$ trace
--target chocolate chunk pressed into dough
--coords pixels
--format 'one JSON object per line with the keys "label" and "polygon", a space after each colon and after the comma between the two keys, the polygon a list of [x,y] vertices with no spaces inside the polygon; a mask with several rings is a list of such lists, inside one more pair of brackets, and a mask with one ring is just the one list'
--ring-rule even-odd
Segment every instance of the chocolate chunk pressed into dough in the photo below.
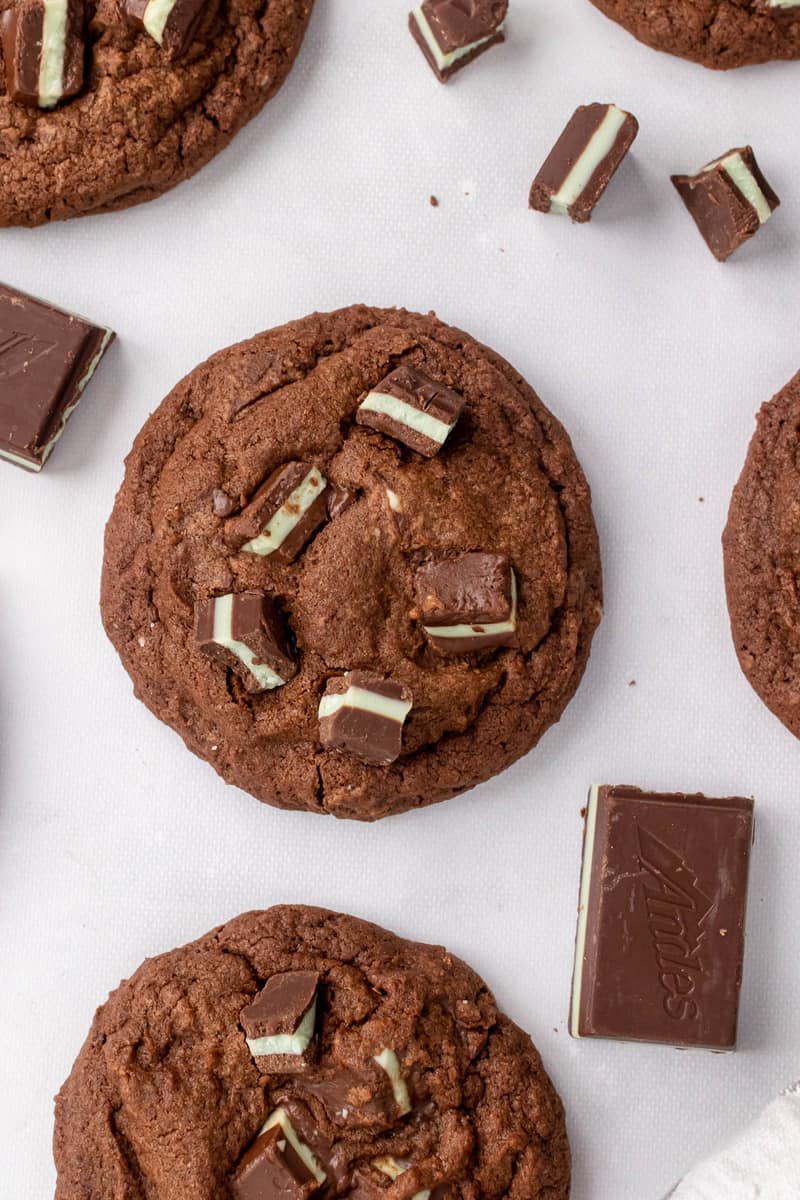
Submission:
{"label": "chocolate chunk pressed into dough", "polygon": [[32,109],[10,99],[5,89],[5,72],[0,72],[0,225],[34,225],[78,215],[121,209],[156,197],[190,176],[217,154],[277,91],[285,79],[300,48],[314,0],[218,0],[209,4],[193,43],[184,56],[174,60],[146,33],[130,28],[114,0],[89,1],[87,8],[87,64],[83,88],[78,96],[49,111]]}
{"label": "chocolate chunk pressed into dough", "polygon": [[[104,622],[141,699],[228,781],[273,805],[370,820],[444,799],[487,779],[530,750],[562,712],[580,681],[601,611],[601,571],[589,490],[566,433],[508,362],[431,315],[355,307],[309,317],[220,352],[179,383],[138,435],[107,531],[101,602]],[[416,611],[416,573],[426,562],[469,551],[504,555],[513,566],[518,594],[514,645],[443,657],[431,644]],[[252,696],[234,674],[197,652],[193,642],[193,605],[209,596],[257,589],[275,597],[296,646],[298,671],[284,686]],[[351,497],[317,531],[293,563],[236,551],[225,538],[230,516],[218,516],[220,492],[233,500],[239,512],[271,473],[286,461],[314,462],[329,483]],[[353,669],[392,680],[409,689],[414,703],[403,727],[401,754],[390,766],[375,766],[320,743],[318,707],[328,681]],[[440,453],[428,460],[389,436],[355,423],[363,396],[403,362],[464,395],[465,408]]]}
{"label": "chocolate chunk pressed into dough", "polygon": [[760,698],[796,736],[800,737],[800,374],[761,409],[742,473],[733,492],[723,543],[727,597],[733,637],[741,668]]}
{"label": "chocolate chunk pressed into dough", "polygon": [[[530,1038],[498,1011],[489,989],[469,967],[442,948],[409,942],[366,922],[322,910],[295,906],[245,914],[189,945],[149,960],[100,1007],[70,1076],[57,1098],[54,1149],[58,1175],[55,1200],[230,1200],[232,1175],[270,1115],[279,1107],[290,1116],[293,1129],[324,1167],[326,1179],[314,1200],[353,1196],[364,1178],[390,1183],[372,1164],[389,1159],[404,1166],[403,1182],[385,1194],[403,1200],[429,1188],[456,1200],[567,1200],[570,1188],[570,1159],[562,1107]],[[260,1071],[248,1048],[239,1015],[271,975],[296,970],[319,972],[319,1061],[300,1077]],[[377,1079],[382,1073],[373,1059],[389,1047],[395,1055],[408,1090],[411,1112],[368,1103],[368,1087],[351,1092],[353,1109],[343,1114],[330,1100],[337,1088],[313,1090],[315,1080]]]}
{"label": "chocolate chunk pressed into dough", "polygon": [[769,9],[761,0],[591,0],[599,9],[623,26],[641,41],[654,48],[696,61],[709,68],[726,69],[778,59],[800,59],[800,8]]}

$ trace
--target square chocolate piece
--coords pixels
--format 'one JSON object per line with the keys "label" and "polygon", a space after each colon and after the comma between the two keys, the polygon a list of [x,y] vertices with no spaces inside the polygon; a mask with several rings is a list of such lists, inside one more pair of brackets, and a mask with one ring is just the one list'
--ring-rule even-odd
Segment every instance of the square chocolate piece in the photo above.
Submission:
{"label": "square chocolate piece", "polygon": [[308,1146],[302,1142],[285,1112],[279,1108],[268,1119],[255,1141],[241,1158],[232,1180],[231,1189],[236,1200],[308,1200],[319,1193],[327,1175]]}
{"label": "square chocolate piece", "polygon": [[319,736],[323,748],[344,751],[371,765],[386,766],[396,760],[401,751],[403,726],[412,705],[412,693],[408,687],[391,680],[360,671],[353,671],[329,680],[319,706]]}
{"label": "square chocolate piece", "polygon": [[169,58],[174,59],[183,55],[190,47],[196,36],[209,0],[123,0],[123,9],[129,24],[148,33],[167,53]]}
{"label": "square chocolate piece", "polygon": [[755,235],[781,202],[760,170],[751,147],[747,146],[730,151],[692,176],[672,175],[671,180],[712,253],[718,261],[725,261],[741,245]]}
{"label": "square chocolate piece", "polygon": [[416,608],[413,614],[421,623],[431,644],[442,654],[461,655],[484,649],[500,647],[513,643],[516,635],[517,595],[515,574],[506,556],[476,552],[467,552],[434,560],[419,567],[415,577]]}
{"label": "square chocolate piece", "polygon": [[628,152],[638,132],[638,122],[634,116],[612,104],[594,103],[576,110],[537,175],[531,188],[529,202],[531,208],[542,212],[569,215],[574,222],[584,223],[591,219],[593,211]]}
{"label": "square chocolate piece", "polygon": [[446,83],[452,75],[494,45],[504,41],[504,24],[508,8],[508,0],[425,0],[409,15],[409,26],[413,36],[440,82]]}
{"label": "square chocolate piece", "polygon": [[272,599],[260,590],[209,598],[195,604],[195,644],[202,653],[234,671],[242,680],[247,691],[255,693],[273,689],[283,685],[296,674],[297,667],[286,626]]}
{"label": "square chocolate piece", "polygon": [[408,365],[402,365],[380,382],[361,402],[356,414],[356,423],[369,426],[397,440],[426,457],[433,457],[438,453],[457,422],[465,403],[463,396],[442,384],[435,381],[423,372]]}
{"label": "square chocolate piece", "polygon": [[725,1050],[735,1050],[740,986],[742,978],[748,875],[754,825],[753,801],[740,798],[712,799],[699,795],[646,793],[631,787],[595,786],[587,806],[570,1027],[573,1038],[598,1037]]}
{"label": "square chocolate piece", "polygon": [[248,1047],[259,1069],[265,1072],[285,1074],[303,1073],[316,1056],[316,1023],[317,1019],[319,975],[311,971],[291,971],[272,976],[251,1003],[241,1011],[240,1020],[245,1033]]}
{"label": "square chocolate piece", "polygon": [[112,332],[0,283],[0,457],[34,472],[41,470],[61,435],[85,388],[114,336]]}
{"label": "square chocolate piece", "polygon": [[291,563],[300,553],[310,538],[328,517],[332,490],[321,471],[311,463],[292,461],[276,469],[258,489],[241,514],[229,521],[225,533],[226,542],[239,552],[271,557],[283,564]]}
{"label": "square chocolate piece", "polygon": [[83,84],[85,11],[84,0],[14,0],[13,5],[5,10],[0,18],[7,91],[12,100],[30,107],[51,109],[62,100],[79,92]]}

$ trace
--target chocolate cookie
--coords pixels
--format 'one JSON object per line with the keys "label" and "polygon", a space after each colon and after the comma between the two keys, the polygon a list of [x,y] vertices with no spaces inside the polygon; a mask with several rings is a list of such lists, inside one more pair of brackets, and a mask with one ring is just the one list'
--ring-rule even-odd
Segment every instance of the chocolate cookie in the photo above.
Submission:
{"label": "chocolate cookie", "polygon": [[709,68],[728,69],[771,60],[800,58],[800,0],[591,0],[596,6],[640,40],[653,48],[696,61]]}
{"label": "chocolate cookie", "polygon": [[[304,907],[280,907],[241,916],[185,947],[146,961],[97,1013],[87,1040],[57,1100],[54,1148],[58,1174],[55,1200],[225,1200],[350,1197],[354,1200],[567,1200],[570,1188],[570,1161],[562,1107],[530,1038],[497,1010],[492,994],[472,970],[441,948],[412,943],[355,918]],[[267,1053],[276,1042],[283,1052],[277,1057]]]}
{"label": "chocolate cookie", "polygon": [[494,353],[431,316],[355,307],[298,321],[216,354],[175,388],[137,437],[107,530],[101,604],[105,626],[142,700],[228,781],[275,805],[368,820],[447,798],[488,778],[528,751],[559,716],[579,683],[601,613],[601,572],[589,490],[566,433],[515,371]]}
{"label": "chocolate cookie", "polygon": [[78,215],[119,209],[154,198],[190,176],[214,156],[283,84],[301,44],[314,0],[139,0],[18,0],[0,16],[5,71],[0,72],[0,226],[33,225]]}
{"label": "chocolate cookie", "polygon": [[800,373],[780,393],[762,407],[741,476],[733,492],[727,525],[723,537],[727,598],[735,647],[744,673],[763,701],[796,736],[800,737],[800,471]]}

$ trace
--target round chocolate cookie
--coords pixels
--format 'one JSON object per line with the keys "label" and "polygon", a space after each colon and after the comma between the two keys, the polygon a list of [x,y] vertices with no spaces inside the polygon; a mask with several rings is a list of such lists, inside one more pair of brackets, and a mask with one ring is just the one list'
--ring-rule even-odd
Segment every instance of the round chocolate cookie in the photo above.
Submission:
{"label": "round chocolate cookie", "polygon": [[[119,209],[156,197],[193,174],[218,152],[282,85],[299,50],[314,0],[111,0],[14,0],[14,8],[6,0],[0,21],[5,71],[0,76],[0,225],[33,225],[73,216]],[[59,2],[66,4],[66,26],[57,27]],[[46,81],[45,47],[51,58],[49,85]],[[55,32],[42,40],[49,20]]]}
{"label": "round chocolate cookie", "polygon": [[800,373],[778,395],[762,407],[741,476],[733,492],[728,521],[723,537],[727,598],[735,647],[744,673],[763,701],[796,736],[800,737]]}
{"label": "round chocolate cookie", "polygon": [[265,1200],[269,1198],[383,1200],[567,1200],[570,1188],[570,1160],[562,1106],[528,1036],[497,1010],[492,994],[474,972],[442,948],[412,943],[356,918],[303,907],[280,907],[241,916],[185,947],[146,961],[99,1011],[69,1078],[57,1098],[54,1149],[58,1173],[56,1200]]}
{"label": "round chocolate cookie", "polygon": [[800,3],[788,3],[784,0],[591,0],[596,6],[640,40],[653,48],[687,58],[713,69],[729,69],[776,59],[800,59]]}
{"label": "round chocolate cookie", "polygon": [[355,307],[300,320],[218,353],[179,384],[139,433],[107,530],[101,604],[105,627],[144,702],[225,778],[270,804],[369,820],[444,799],[487,779],[524,754],[559,717],[581,678],[601,611],[601,571],[588,487],[565,432],[516,372],[496,354],[429,315]]}

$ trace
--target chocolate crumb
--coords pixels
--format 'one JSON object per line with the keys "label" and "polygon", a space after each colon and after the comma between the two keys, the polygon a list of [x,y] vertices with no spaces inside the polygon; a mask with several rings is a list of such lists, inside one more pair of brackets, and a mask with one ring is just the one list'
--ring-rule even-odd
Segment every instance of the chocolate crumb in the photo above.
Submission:
{"label": "chocolate crumb", "polygon": [[433,207],[439,207],[439,199],[434,195],[430,195],[430,205]]}

